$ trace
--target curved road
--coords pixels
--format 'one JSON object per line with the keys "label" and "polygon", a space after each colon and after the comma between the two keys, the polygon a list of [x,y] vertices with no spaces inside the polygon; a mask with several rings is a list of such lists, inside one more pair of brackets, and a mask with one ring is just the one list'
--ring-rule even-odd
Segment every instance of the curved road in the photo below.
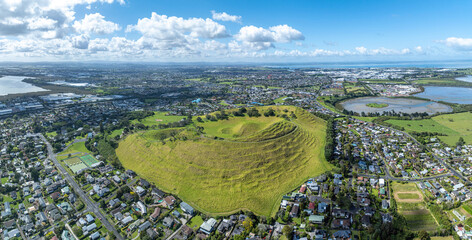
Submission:
{"label": "curved road", "polygon": [[[454,175],[458,177],[464,181],[468,186],[472,185],[472,182],[468,180],[468,179],[458,172],[440,157],[433,153],[430,148],[426,146],[426,147],[432,154],[435,159],[436,159],[452,173],[450,174],[440,175],[436,176],[416,179],[410,179],[396,178],[391,176],[390,171],[387,164],[386,166],[385,159],[381,159],[384,161],[386,175],[385,178],[388,179],[404,181],[411,181],[413,182],[426,180],[430,180],[442,177],[449,175]],[[402,131],[382,125],[383,124],[377,124],[375,125],[380,125],[395,132],[399,132],[403,134],[414,141],[416,143],[420,145],[422,145],[416,139],[406,132]],[[332,112],[334,114],[338,114],[334,112],[327,108],[326,107],[327,110]],[[317,103],[317,97],[316,99],[316,103],[320,105],[318,101]],[[373,175],[363,175],[366,176],[375,176]],[[358,120],[354,118],[356,121]],[[361,174],[358,175],[362,176]]]}
{"label": "curved road", "polygon": [[83,201],[88,210],[89,211],[94,213],[99,218],[102,223],[107,229],[107,230],[111,232],[115,235],[116,239],[125,240],[118,232],[114,227],[108,220],[105,215],[101,212],[99,206],[93,201],[92,201],[75,181],[74,179],[59,162],[56,158],[56,155],[54,154],[52,146],[42,134],[28,134],[27,137],[40,137],[47,146],[48,154],[48,158],[50,158],[66,179],[71,187],[73,188],[75,192]]}

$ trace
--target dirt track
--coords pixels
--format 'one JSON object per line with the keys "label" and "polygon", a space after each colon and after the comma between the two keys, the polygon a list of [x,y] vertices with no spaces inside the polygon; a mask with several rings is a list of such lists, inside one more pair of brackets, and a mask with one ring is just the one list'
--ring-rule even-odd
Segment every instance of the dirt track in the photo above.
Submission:
{"label": "dirt track", "polygon": [[[412,191],[408,192],[396,192],[395,191],[394,196],[397,202],[404,202],[411,203],[422,202],[423,200],[423,196],[420,192],[416,191]],[[414,193],[418,195],[420,197],[417,199],[403,199],[399,198],[398,194],[402,194],[400,193],[406,193],[406,194],[410,193],[412,194]]]}

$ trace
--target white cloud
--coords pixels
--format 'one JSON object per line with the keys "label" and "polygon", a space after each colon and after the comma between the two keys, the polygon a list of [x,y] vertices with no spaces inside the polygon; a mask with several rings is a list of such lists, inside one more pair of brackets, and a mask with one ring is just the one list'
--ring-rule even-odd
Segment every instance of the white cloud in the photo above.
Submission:
{"label": "white cloud", "polygon": [[[399,50],[394,49],[390,49],[382,47],[375,49],[368,49],[365,47],[361,46],[355,48],[355,53],[352,54],[361,55],[366,55],[370,56],[379,55],[404,55],[411,54],[412,52],[412,50],[408,48],[404,48]],[[417,51],[417,47],[415,50]]]}
{"label": "white cloud", "polygon": [[47,30],[54,29],[55,25],[57,24],[57,20],[50,19],[48,18],[40,17],[38,18],[33,18],[29,19],[28,28],[28,29],[33,30]]}
{"label": "white cloud", "polygon": [[225,12],[220,13],[213,11],[211,11],[213,19],[219,21],[227,21],[241,23],[241,21],[242,17],[240,16],[234,15],[230,15]]}
{"label": "white cloud", "polygon": [[71,41],[74,48],[81,49],[88,49],[89,43],[89,37],[86,35],[80,35],[78,36],[72,37]]}
{"label": "white cloud", "polygon": [[161,15],[153,12],[151,18],[145,18],[139,19],[137,25],[129,25],[127,28],[127,32],[134,31],[140,32],[144,37],[165,40],[177,40],[188,37],[195,38],[203,38],[212,39],[230,37],[225,27],[211,19],[195,18],[184,19],[180,17]]}
{"label": "white cloud", "polygon": [[450,37],[445,40],[439,41],[442,43],[457,50],[464,51],[468,51],[472,50],[472,38],[464,38]]}
{"label": "white cloud", "polygon": [[75,6],[83,4],[104,3],[110,4],[114,2],[124,4],[124,0],[0,0],[0,36],[11,36],[32,35],[38,37],[49,37],[60,38],[66,36],[70,28],[70,24],[75,18]]}
{"label": "white cloud", "polygon": [[90,34],[92,33],[101,35],[110,34],[121,29],[119,25],[113,22],[104,20],[104,16],[103,16],[99,13],[95,13],[93,14],[89,14],[85,15],[84,19],[77,21],[74,22],[73,26],[77,32],[81,33]]}
{"label": "white cloud", "polygon": [[298,40],[304,40],[305,38],[301,32],[287,25],[280,25],[271,27],[267,29],[261,27],[252,26],[246,26],[241,28],[239,32],[235,37],[235,39],[244,43],[251,43],[260,46],[262,45],[266,47],[260,49],[266,49],[269,47],[273,47],[273,43],[287,43]]}

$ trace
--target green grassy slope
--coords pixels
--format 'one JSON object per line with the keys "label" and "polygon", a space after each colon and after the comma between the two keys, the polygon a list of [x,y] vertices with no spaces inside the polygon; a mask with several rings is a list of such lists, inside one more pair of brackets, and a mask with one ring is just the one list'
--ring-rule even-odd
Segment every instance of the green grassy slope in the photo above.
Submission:
{"label": "green grassy slope", "polygon": [[[273,107],[280,115],[283,109],[294,111],[297,117],[290,122],[281,118],[262,116],[258,118],[236,117],[216,122],[198,123],[205,127],[205,137],[193,135],[187,129],[175,129],[172,135],[181,140],[184,135],[187,140],[182,140],[161,142],[167,133],[139,133],[129,136],[120,143],[117,154],[124,167],[134,170],[141,176],[153,182],[164,190],[174,193],[201,211],[214,215],[224,215],[243,209],[248,209],[260,215],[275,215],[282,196],[310,177],[318,175],[333,168],[324,158],[324,152],[326,128],[325,122],[303,110],[293,107]],[[241,133],[249,122],[252,129],[250,133],[234,136],[235,131]],[[212,134],[229,136],[224,140],[216,140],[209,138]],[[267,108],[262,107],[258,110],[262,112]],[[267,133],[271,128],[274,133]]]}

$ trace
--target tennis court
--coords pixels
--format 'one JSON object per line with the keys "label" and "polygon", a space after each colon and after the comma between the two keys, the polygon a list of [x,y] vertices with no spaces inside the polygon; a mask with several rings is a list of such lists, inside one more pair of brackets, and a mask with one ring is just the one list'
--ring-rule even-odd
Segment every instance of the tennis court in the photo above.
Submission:
{"label": "tennis court", "polygon": [[96,163],[98,163],[98,161],[92,156],[88,154],[89,155],[87,155],[80,157],[80,160],[84,163],[89,167]]}

